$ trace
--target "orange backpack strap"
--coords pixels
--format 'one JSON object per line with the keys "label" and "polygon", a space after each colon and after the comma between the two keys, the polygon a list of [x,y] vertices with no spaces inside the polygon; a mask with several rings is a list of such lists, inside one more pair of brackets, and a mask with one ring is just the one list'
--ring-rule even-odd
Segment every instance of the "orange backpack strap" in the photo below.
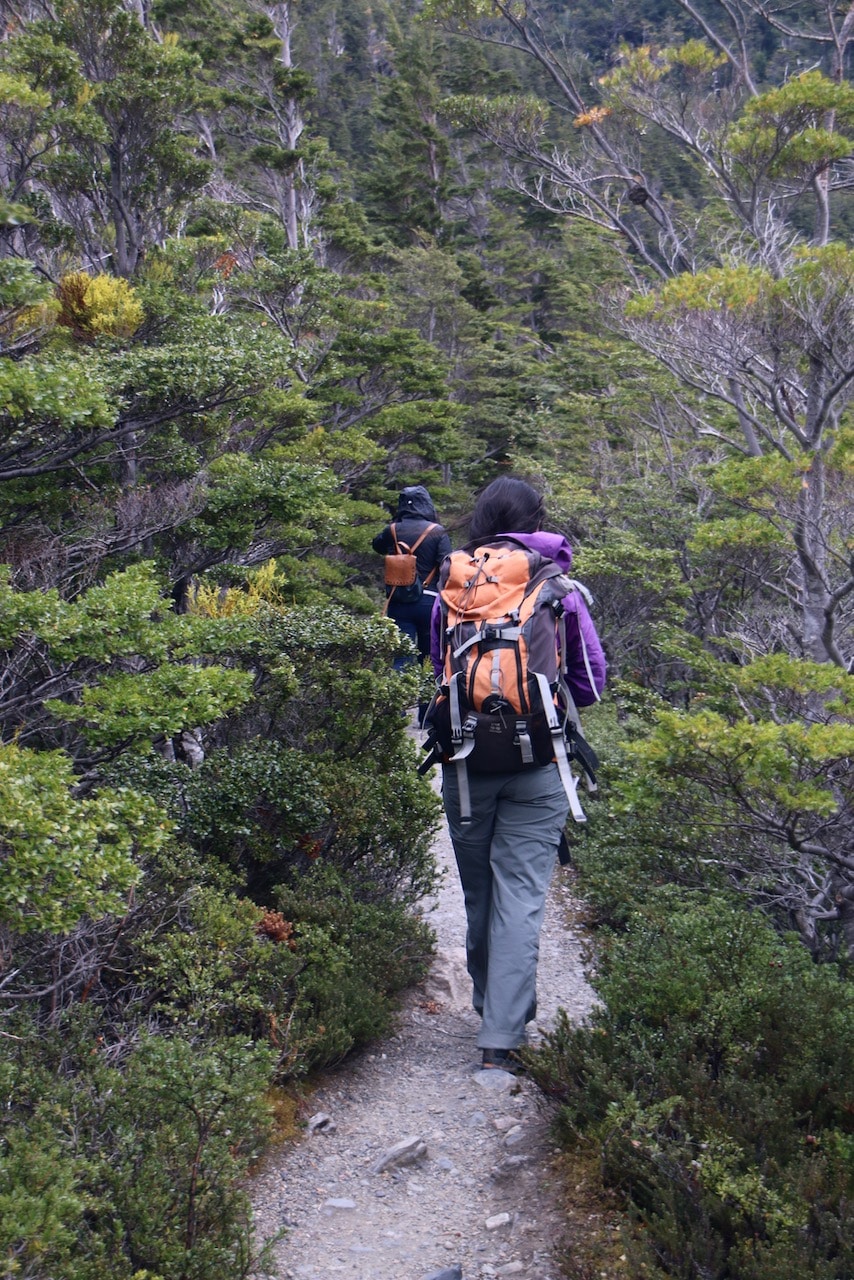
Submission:
{"label": "orange backpack strap", "polygon": [[[431,532],[440,526],[436,523],[430,523],[424,530],[409,550],[413,555]],[[425,588],[431,582],[438,572],[438,566],[434,566],[430,571],[422,584]],[[393,534],[396,546],[397,546],[397,539],[395,534]]]}

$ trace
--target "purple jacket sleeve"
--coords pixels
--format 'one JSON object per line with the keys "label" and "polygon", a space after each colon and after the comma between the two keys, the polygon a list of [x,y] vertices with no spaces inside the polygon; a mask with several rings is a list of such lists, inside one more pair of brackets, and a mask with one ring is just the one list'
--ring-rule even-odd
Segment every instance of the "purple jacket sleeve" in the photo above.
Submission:
{"label": "purple jacket sleeve", "polygon": [[431,636],[430,653],[434,674],[439,680],[443,673],[442,642],[442,615],[441,600],[437,594],[431,616]]}
{"label": "purple jacket sleeve", "polygon": [[601,643],[583,597],[577,590],[563,599],[566,615],[566,679],[577,706],[587,706],[596,702],[605,685],[607,666]]}

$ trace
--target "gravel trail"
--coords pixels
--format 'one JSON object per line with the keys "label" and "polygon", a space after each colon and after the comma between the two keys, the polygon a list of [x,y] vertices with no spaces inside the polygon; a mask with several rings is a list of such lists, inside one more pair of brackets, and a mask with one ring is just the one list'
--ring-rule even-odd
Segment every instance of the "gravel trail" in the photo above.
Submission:
{"label": "gravel trail", "polygon": [[[464,953],[464,910],[447,829],[442,827],[434,848],[443,876],[436,898],[424,910],[437,935],[437,953],[429,978],[406,996],[393,1036],[329,1074],[311,1099],[313,1113],[303,1140],[269,1157],[251,1187],[259,1238],[287,1228],[275,1250],[276,1280],[441,1280],[471,1280],[514,1275],[522,1280],[561,1280],[557,1251],[565,1241],[547,1107],[531,1082],[496,1071],[481,1072],[475,1041],[479,1021],[471,1009]],[[584,1017],[595,999],[583,975],[580,939],[567,922],[571,900],[562,870],[556,868],[541,938],[538,987],[539,1016],[534,1032],[548,1028],[560,1006],[576,1021]]]}

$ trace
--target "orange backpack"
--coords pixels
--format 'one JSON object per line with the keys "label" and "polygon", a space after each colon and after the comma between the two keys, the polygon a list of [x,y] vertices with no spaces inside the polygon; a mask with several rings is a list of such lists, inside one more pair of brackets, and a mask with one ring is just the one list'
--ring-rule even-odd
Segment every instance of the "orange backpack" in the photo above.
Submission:
{"label": "orange backpack", "polygon": [[431,756],[421,767],[425,769],[437,760],[458,765],[463,821],[470,813],[467,773],[513,772],[557,762],[575,821],[585,821],[570,760],[578,760],[592,790],[595,786],[596,756],[582,737],[575,703],[563,677],[565,644],[564,597],[575,589],[587,594],[581,584],[565,576],[555,563],[523,545],[507,541],[469,551],[455,551],[445,561],[438,585],[442,611],[444,668],[442,682],[425,717]]}

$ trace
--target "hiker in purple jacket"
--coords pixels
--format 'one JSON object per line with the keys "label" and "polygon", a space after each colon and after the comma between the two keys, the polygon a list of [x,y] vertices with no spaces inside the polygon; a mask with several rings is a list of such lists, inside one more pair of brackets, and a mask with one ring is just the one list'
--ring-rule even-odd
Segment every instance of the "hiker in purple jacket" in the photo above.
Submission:
{"label": "hiker in purple jacket", "polygon": [[[473,1007],[483,1017],[478,1041],[484,1068],[515,1069],[513,1050],[525,1043],[525,1025],[535,1017],[537,957],[547,891],[569,810],[569,799],[555,762],[511,773],[468,773],[471,818],[464,817],[456,767],[443,766],[443,799],[465,899],[467,923],[466,949],[468,969],[473,985]],[[490,545],[508,538],[553,560],[567,574],[571,568],[572,549],[563,535],[543,531],[544,509],[541,497],[527,482],[504,476],[488,486],[477,501],[471,521],[469,546]],[[563,599],[566,622],[566,680],[577,706],[587,706],[597,701],[606,681],[606,659],[582,594],[577,589]],[[442,608],[438,600],[431,619],[431,658],[436,676],[443,676]]]}

